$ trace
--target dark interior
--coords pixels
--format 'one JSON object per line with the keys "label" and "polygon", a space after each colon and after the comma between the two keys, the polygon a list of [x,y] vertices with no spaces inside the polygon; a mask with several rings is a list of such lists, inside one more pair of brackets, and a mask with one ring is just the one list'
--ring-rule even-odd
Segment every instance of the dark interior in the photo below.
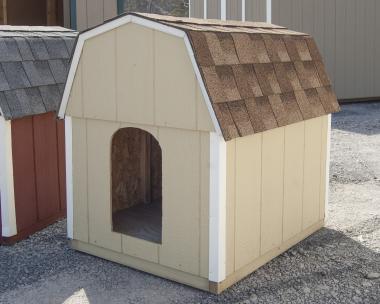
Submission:
{"label": "dark interior", "polygon": [[117,131],[114,135],[112,141],[112,211],[113,231],[149,241],[157,243],[161,243],[162,235],[162,160],[161,149],[157,140],[149,133],[140,129],[134,128],[124,128]]}

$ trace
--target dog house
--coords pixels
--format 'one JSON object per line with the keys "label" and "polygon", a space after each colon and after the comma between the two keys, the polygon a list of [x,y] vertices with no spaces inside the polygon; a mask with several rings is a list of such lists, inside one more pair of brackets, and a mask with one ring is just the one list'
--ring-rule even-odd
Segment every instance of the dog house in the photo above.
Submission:
{"label": "dog house", "polygon": [[49,27],[23,27],[1,26],[0,31],[0,199],[0,243],[12,243],[25,237],[66,215],[64,123],[56,119],[56,113],[62,97],[63,88],[68,72],[70,55],[74,44],[76,33],[63,28]]}
{"label": "dog house", "polygon": [[294,32],[278,26],[261,23],[192,19],[133,13],[121,16],[80,34],[78,38],[59,113],[60,118],[65,118],[66,141],[68,218],[68,238],[75,249],[217,294],[322,227],[324,223],[327,183],[330,113],[338,111],[339,107],[313,39],[308,35]]}

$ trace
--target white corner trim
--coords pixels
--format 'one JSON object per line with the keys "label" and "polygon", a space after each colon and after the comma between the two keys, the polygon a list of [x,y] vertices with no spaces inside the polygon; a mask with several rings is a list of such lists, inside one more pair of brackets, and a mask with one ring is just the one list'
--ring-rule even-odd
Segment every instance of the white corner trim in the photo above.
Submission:
{"label": "white corner trim", "polygon": [[72,149],[72,118],[66,115],[65,120],[65,146],[66,168],[66,190],[67,204],[66,202],[67,210],[67,238],[73,239],[73,172]]}
{"label": "white corner trim", "polygon": [[17,234],[16,214],[15,207],[14,187],[13,172],[12,145],[11,125],[11,121],[6,121],[1,115],[0,120],[0,180],[1,212],[2,234],[3,237],[10,237]]}
{"label": "white corner trim", "polygon": [[242,21],[245,22],[246,20],[246,2],[245,0],[241,0],[242,12],[241,11],[242,17]]}
{"label": "white corner trim", "polygon": [[226,20],[227,18],[227,1],[225,0],[221,0],[221,5],[220,3],[221,7],[221,20]]}
{"label": "white corner trim", "polygon": [[272,0],[266,0],[266,22],[268,23],[272,23]]}
{"label": "white corner trim", "polygon": [[206,19],[207,19],[208,11],[208,0],[204,0],[203,3],[204,4],[203,11],[203,18]]}
{"label": "white corner trim", "polygon": [[212,103],[211,102],[204,83],[198,66],[196,62],[194,54],[192,49],[191,44],[187,36],[188,35],[185,35],[184,40],[188,53],[189,54],[198,83],[201,89],[202,94],[208,110],[216,132],[220,135],[222,135],[222,132],[218,121],[216,117],[216,115],[212,107]]}
{"label": "white corner trim", "polygon": [[210,184],[209,229],[209,280],[213,282],[222,282],[226,277],[226,156],[226,143],[221,135],[211,131],[210,136]]}
{"label": "white corner trim", "polygon": [[145,27],[172,35],[176,37],[183,38],[195,72],[200,87],[216,131],[221,135],[222,133],[206,89],[197,64],[194,55],[190,42],[185,32],[185,31],[137,16],[126,15],[128,16],[121,17],[90,30],[79,35],[78,41],[75,50],[67,79],[61,104],[58,114],[59,118],[64,118],[75,75],[77,69],[84,44],[86,40],[103,33],[128,23],[133,23],[141,25]]}
{"label": "white corner trim", "polygon": [[329,196],[329,184],[330,178],[329,180],[330,166],[330,160],[331,140],[331,114],[328,114],[327,121],[328,119],[327,126],[327,136],[326,155],[326,173],[325,182],[325,220],[327,217],[328,204]]}

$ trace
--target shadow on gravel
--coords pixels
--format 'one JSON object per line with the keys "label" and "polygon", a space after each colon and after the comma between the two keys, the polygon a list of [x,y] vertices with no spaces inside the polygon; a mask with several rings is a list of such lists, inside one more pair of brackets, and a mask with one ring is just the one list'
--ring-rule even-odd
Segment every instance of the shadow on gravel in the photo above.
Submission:
{"label": "shadow on gravel", "polygon": [[380,134],[380,101],[378,102],[368,102],[348,104],[341,105],[341,112],[336,113],[332,115],[332,128],[334,129],[367,135],[373,135]]}
{"label": "shadow on gravel", "polygon": [[[365,303],[379,303],[380,295],[380,279],[370,280],[366,278],[367,273],[380,272],[380,255],[349,237],[350,231],[343,233],[335,230],[324,228],[262,267],[255,272],[220,295],[216,296],[165,280],[104,260],[74,251],[68,248],[64,234],[64,221],[40,233],[35,236],[12,247],[0,247],[0,302],[8,303],[9,297],[13,299],[17,298],[18,303],[62,303],[69,299],[74,303],[103,303],[106,298],[108,303],[201,303]],[[35,287],[31,289],[26,287],[31,284]],[[1,297],[7,291],[7,298]]]}
{"label": "shadow on gravel", "polygon": [[319,231],[258,270],[219,296],[209,296],[205,303],[345,303],[379,303],[380,297],[380,280],[370,280],[366,278],[367,273],[380,272],[380,254],[364,246],[341,232],[326,228]]}

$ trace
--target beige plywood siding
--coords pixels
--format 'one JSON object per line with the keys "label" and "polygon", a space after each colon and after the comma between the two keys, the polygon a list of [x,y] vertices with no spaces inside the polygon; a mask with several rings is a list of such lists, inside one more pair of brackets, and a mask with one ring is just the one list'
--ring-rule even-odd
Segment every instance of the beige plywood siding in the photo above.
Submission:
{"label": "beige plywood siding", "polygon": [[110,31],[89,40],[84,44],[81,60],[83,65],[82,68],[83,108],[84,116],[90,118],[109,120],[116,120],[117,107],[116,102],[116,59],[115,55],[116,49],[116,31]]}
{"label": "beige plywood siding", "polygon": [[378,17],[380,13],[380,2],[376,0],[366,0],[360,1],[352,0],[272,0],[272,22],[299,31],[308,33],[314,36],[321,51],[330,76],[334,84],[339,99],[365,98],[380,97],[380,62],[378,58],[380,51],[380,35],[376,34],[380,31],[380,22]]}
{"label": "beige plywood siding", "polygon": [[76,4],[77,30],[81,31],[86,29],[100,24],[107,20],[117,16],[117,0],[76,0]]}
{"label": "beige plywood siding", "polygon": [[70,116],[158,126],[192,130],[214,131],[214,127],[199,85],[183,39],[138,25],[130,23],[85,41],[69,100],[66,114]]}
{"label": "beige plywood siding", "polygon": [[[175,129],[138,124],[114,122],[110,121],[80,118],[73,118],[73,149],[74,213],[74,239],[114,251],[185,272],[208,279],[208,275],[209,195],[209,174],[210,134],[206,132]],[[153,243],[113,232],[111,214],[111,142],[113,134],[119,129],[125,127],[133,127],[142,129],[152,134],[158,141],[162,150],[163,211],[162,244]]]}
{"label": "beige plywood siding", "polygon": [[[250,21],[266,21],[266,0],[245,0],[245,20]],[[242,20],[242,0],[229,0],[225,2],[227,3],[226,9],[227,19],[232,20]],[[207,18],[212,19],[221,19],[221,0],[207,0]],[[204,18],[204,0],[190,0],[190,17],[200,18]]]}
{"label": "beige plywood siding", "polygon": [[[89,231],[89,243],[118,252],[122,252],[122,245],[121,234],[112,232],[111,186],[111,174],[110,163],[111,157],[110,153],[111,149],[111,139],[113,135],[119,128],[120,124],[116,122],[111,122],[96,120],[86,120],[87,132],[87,189],[80,189],[88,193],[88,209]],[[77,131],[73,129],[73,133]],[[74,150],[78,149],[73,147]],[[78,202],[74,202],[76,205]]]}
{"label": "beige plywood siding", "polygon": [[237,139],[227,142],[227,228],[226,243],[227,263],[226,268],[227,276],[260,259],[275,248],[278,248],[324,218],[325,193],[326,189],[326,156],[328,121],[328,116],[305,121],[255,135]]}

